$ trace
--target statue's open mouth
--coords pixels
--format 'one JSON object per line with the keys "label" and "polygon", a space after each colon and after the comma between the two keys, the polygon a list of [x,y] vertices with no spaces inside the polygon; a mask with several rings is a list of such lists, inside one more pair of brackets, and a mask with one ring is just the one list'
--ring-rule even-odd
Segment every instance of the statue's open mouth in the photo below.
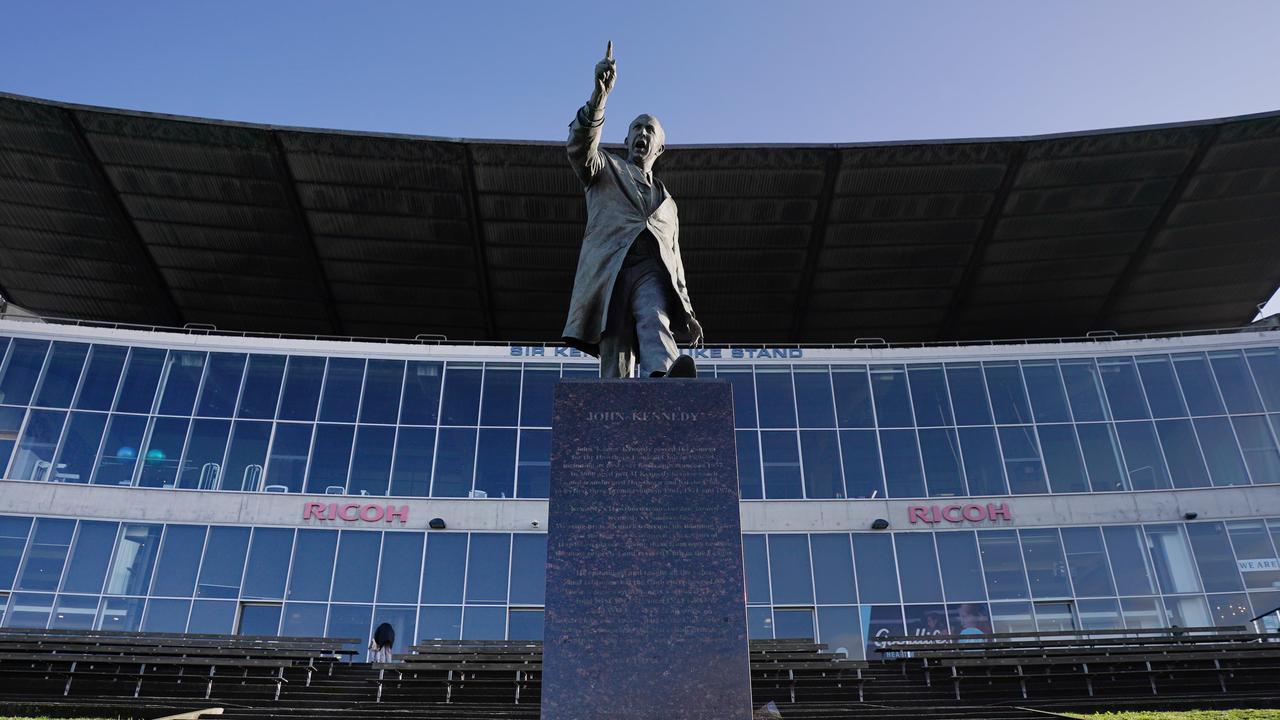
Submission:
{"label": "statue's open mouth", "polygon": [[649,146],[647,141],[643,139],[639,139],[634,142],[634,148],[637,154],[646,154]]}

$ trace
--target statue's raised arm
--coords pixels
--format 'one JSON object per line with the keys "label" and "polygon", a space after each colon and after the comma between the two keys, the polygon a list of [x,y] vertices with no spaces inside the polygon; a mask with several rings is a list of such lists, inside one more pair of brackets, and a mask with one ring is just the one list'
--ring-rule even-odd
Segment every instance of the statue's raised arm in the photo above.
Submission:
{"label": "statue's raised arm", "polygon": [[609,93],[613,90],[617,78],[616,63],[613,57],[612,42],[608,41],[605,57],[596,64],[594,70],[594,86],[589,100],[578,112],[570,128],[567,150],[572,167],[584,185],[590,185],[595,175],[604,164],[599,156],[599,144],[604,118],[604,110]]}

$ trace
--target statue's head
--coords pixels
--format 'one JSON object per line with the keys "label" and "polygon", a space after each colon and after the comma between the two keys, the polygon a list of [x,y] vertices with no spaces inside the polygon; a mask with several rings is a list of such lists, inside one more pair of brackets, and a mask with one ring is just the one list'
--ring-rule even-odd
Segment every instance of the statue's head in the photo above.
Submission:
{"label": "statue's head", "polygon": [[656,117],[646,114],[640,114],[629,126],[626,143],[630,161],[646,168],[651,167],[654,161],[665,149],[665,133],[660,123]]}

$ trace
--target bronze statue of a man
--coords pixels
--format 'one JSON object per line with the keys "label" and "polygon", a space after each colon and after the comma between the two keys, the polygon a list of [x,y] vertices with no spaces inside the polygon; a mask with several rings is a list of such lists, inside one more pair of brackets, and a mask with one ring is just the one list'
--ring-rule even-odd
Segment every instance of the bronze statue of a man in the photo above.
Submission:
{"label": "bronze statue of a man", "polygon": [[691,376],[697,374],[690,357],[678,354],[677,338],[696,344],[702,342],[702,329],[694,314],[688,295],[678,239],[679,229],[676,205],[665,186],[652,175],[653,163],[665,149],[663,128],[653,115],[640,115],[630,125],[626,139],[627,159],[599,150],[606,102],[618,75],[610,41],[605,58],[595,65],[595,85],[590,100],[576,113],[567,143],[568,157],[585,190],[588,220],[577,268],[571,302],[563,335],[566,343],[600,358],[600,377],[619,378],[638,377]]}

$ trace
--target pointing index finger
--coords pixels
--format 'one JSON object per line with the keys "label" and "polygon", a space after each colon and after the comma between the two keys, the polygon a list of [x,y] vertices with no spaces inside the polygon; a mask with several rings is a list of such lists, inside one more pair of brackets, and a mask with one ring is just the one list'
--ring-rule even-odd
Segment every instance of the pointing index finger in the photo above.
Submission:
{"label": "pointing index finger", "polygon": [[608,41],[606,53],[606,60],[613,60],[613,52],[612,41]]}

